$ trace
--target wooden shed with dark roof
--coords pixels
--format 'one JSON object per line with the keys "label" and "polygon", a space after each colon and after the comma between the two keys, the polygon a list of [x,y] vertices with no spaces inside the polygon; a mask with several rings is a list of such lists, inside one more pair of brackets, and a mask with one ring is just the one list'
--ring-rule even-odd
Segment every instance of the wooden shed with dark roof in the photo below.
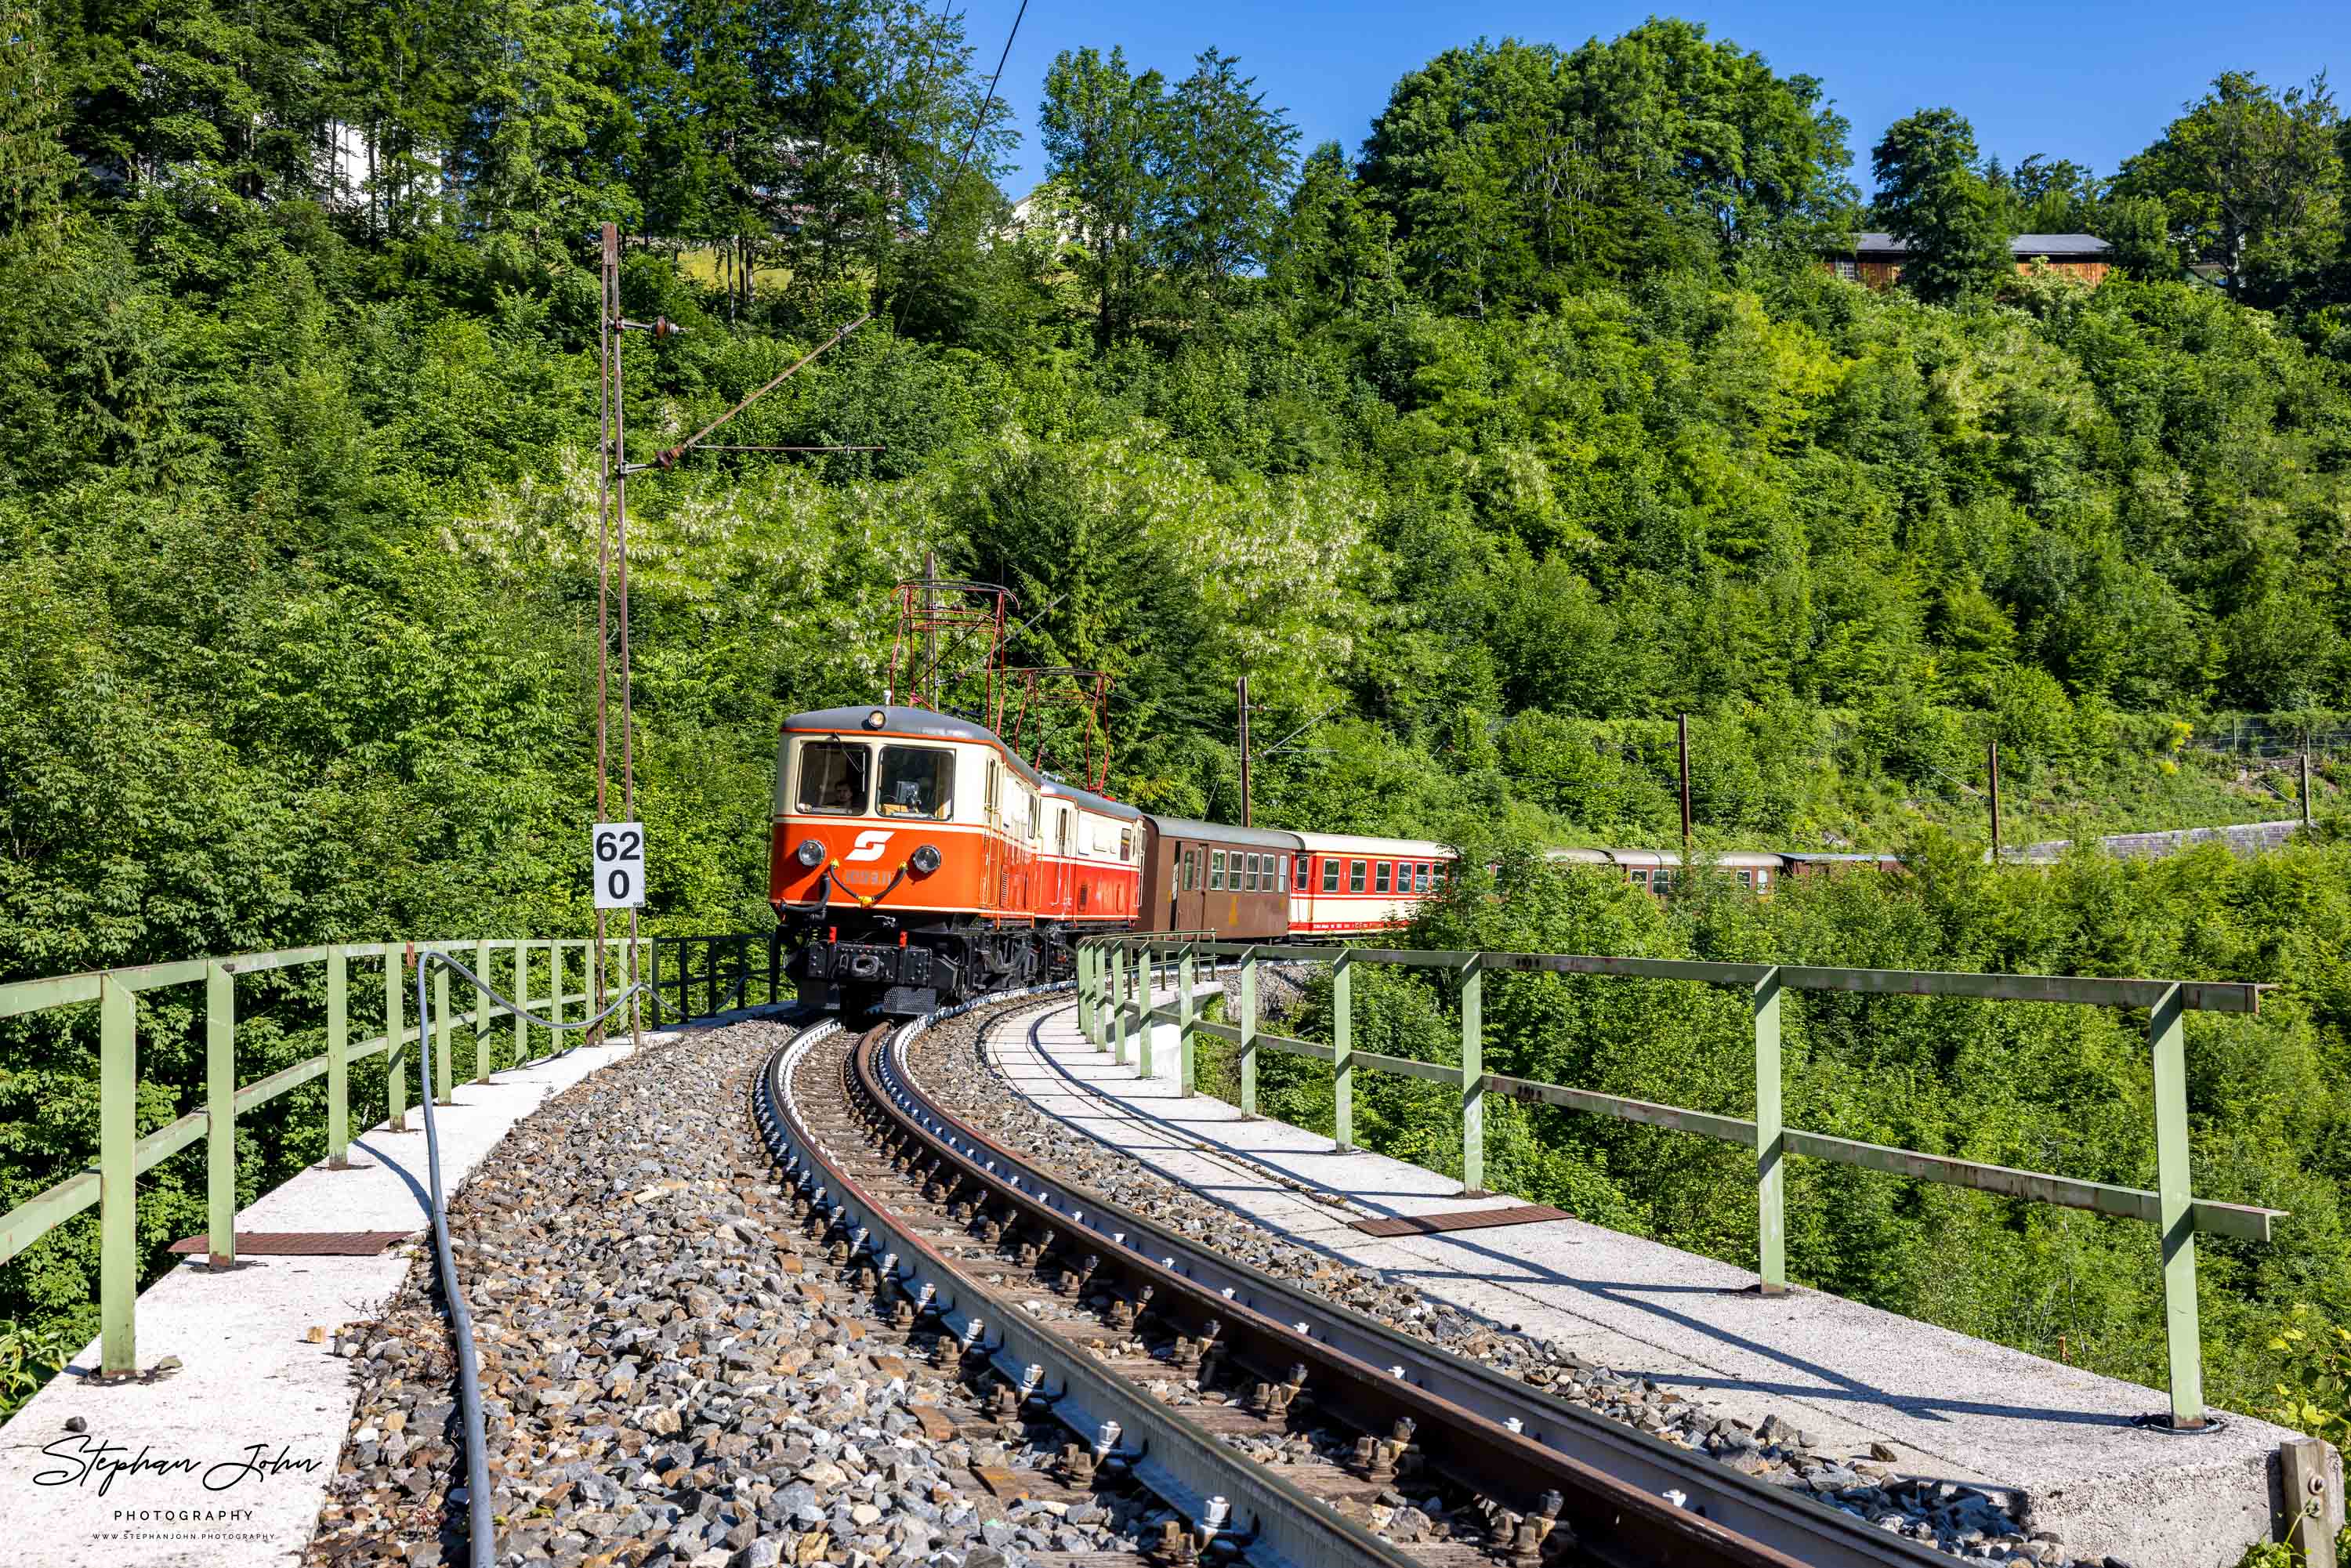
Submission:
{"label": "wooden shed with dark roof", "polygon": [[[2024,275],[2044,261],[2052,269],[2081,278],[2094,286],[2103,281],[2113,265],[2113,247],[2107,241],[2088,234],[2029,234],[2012,236],[2008,246],[2018,272]],[[1897,283],[1910,253],[1907,246],[1888,232],[1867,232],[1857,235],[1852,249],[1833,252],[1823,263],[1839,277],[1880,290]]]}

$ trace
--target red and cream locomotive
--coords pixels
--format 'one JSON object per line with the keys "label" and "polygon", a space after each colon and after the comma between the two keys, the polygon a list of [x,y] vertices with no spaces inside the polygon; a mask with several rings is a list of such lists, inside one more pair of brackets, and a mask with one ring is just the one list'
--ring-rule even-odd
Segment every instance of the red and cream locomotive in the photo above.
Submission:
{"label": "red and cream locomotive", "polygon": [[[917,1014],[979,994],[1068,976],[1078,937],[1110,931],[1208,930],[1238,940],[1281,940],[1296,929],[1324,939],[1402,926],[1444,877],[1452,852],[1420,841],[1323,838],[1152,815],[1047,773],[1019,755],[1024,727],[1037,722],[1036,755],[1045,756],[1043,711],[1057,706],[1075,718],[1060,732],[1087,778],[1100,787],[1109,765],[1103,727],[1112,677],[1098,670],[1006,668],[1002,658],[1012,594],[998,585],[925,578],[898,584],[899,633],[891,662],[891,687],[914,702],[799,713],[781,727],[771,828],[769,892],[802,998],[855,1013]],[[1006,726],[1008,736],[946,709],[959,705]]]}
{"label": "red and cream locomotive", "polygon": [[1038,772],[984,726],[925,708],[895,706],[805,712],[785,722],[778,751],[768,894],[795,951],[790,967],[804,998],[852,1012],[919,1013],[980,992],[1032,983],[1066,971],[1078,936],[1130,927],[1136,917],[1142,813],[1134,808]]}

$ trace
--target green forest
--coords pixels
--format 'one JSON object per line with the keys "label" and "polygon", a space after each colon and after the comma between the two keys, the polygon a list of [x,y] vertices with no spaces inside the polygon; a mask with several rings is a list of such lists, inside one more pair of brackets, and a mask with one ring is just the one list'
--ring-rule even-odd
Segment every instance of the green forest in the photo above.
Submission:
{"label": "green forest", "polygon": [[[0,5],[0,980],[343,939],[587,933],[580,831],[593,811],[598,514],[598,225],[621,227],[624,313],[684,329],[625,338],[630,462],[647,462],[869,310],[866,323],[728,426],[732,443],[877,447],[827,455],[701,452],[631,486],[634,757],[655,932],[758,931],[774,729],[790,711],[876,697],[895,632],[890,590],[925,560],[1019,595],[1014,663],[1113,672],[1111,789],[1152,809],[1237,815],[1233,681],[1251,681],[1259,821],[1440,837],[1499,867],[1500,902],[1449,901],[1432,942],[1935,967],[2154,972],[2276,982],[2262,1016],[2193,1028],[2199,1190],[2294,1210],[2278,1247],[2208,1252],[2205,1324],[2216,1396],[2242,1407],[2329,1387],[2310,1323],[2351,1322],[2351,861],[2342,808],[2351,752],[2351,127],[2325,88],[2217,74],[2115,171],[1977,142],[1961,109],[1925,106],[1861,148],[1824,82],[1676,19],[1606,40],[1463,42],[1400,78],[1356,145],[1305,146],[1270,89],[1212,41],[1170,74],[1084,47],[1060,54],[1034,106],[992,90],[993,40],[903,0],[520,0]],[[2127,1020],[2003,1022],[1891,1005],[1802,1022],[1791,1119],[1823,1129],[2145,1186],[2147,1063]],[[1828,1170],[1798,1171],[1792,1261],[1801,1280],[2140,1379],[2160,1376],[2145,1231]],[[1614,1130],[1501,1117],[1491,1170],[1522,1192],[1729,1257],[1753,1211],[1723,1163]],[[1711,1015],[1538,982],[1491,1003],[1492,1060],[1650,1097],[1737,1104]],[[1674,722],[1688,714],[1701,846],[1902,850],[1915,870],[1742,902],[1696,879],[1670,903],[1536,866],[1545,845],[1675,842]],[[72,1018],[0,1027],[0,1209],[75,1169],[94,1148],[94,1030]],[[2261,858],[1986,865],[1985,747],[2001,744],[2009,842],[2314,815],[2306,841]],[[0,1392],[94,1325],[95,1220],[86,1215],[0,1269]],[[143,1020],[142,1128],[190,1103],[203,1057],[191,1008]],[[314,1100],[256,1119],[242,1168],[255,1192],[319,1152]],[[2010,235],[2077,231],[2108,238],[2118,266],[2100,285],[2009,258]],[[259,1003],[248,1073],[316,1049],[316,1001],[292,986]],[[200,1155],[152,1172],[141,1234],[156,1248],[198,1226]],[[1865,228],[1912,247],[1901,287],[1873,291],[1823,265]],[[1050,178],[1030,193],[1000,186],[1032,108]],[[1436,1001],[1404,988],[1373,1001],[1437,1050]],[[1407,1150],[1437,1125],[1398,1100],[1374,1129]],[[2340,1437],[2341,1384],[2305,1423]]]}

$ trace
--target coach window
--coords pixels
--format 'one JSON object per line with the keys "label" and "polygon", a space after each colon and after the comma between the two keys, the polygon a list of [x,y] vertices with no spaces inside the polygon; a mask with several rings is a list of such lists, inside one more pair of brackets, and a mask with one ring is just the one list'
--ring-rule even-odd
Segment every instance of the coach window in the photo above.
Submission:
{"label": "coach window", "polygon": [[1355,860],[1349,862],[1349,892],[1360,894],[1365,891],[1366,880],[1366,861]]}
{"label": "coach window", "polygon": [[1375,862],[1374,893],[1384,894],[1391,891],[1391,863],[1386,862]]}
{"label": "coach window", "polygon": [[940,748],[894,746],[882,747],[878,814],[886,817],[945,820],[950,813],[954,764],[952,754]]}
{"label": "coach window", "polygon": [[1130,862],[1133,855],[1133,830],[1122,830],[1120,837],[1120,860],[1122,864]]}
{"label": "coach window", "polygon": [[1431,891],[1431,867],[1429,862],[1417,862],[1416,870],[1416,894],[1425,895]]}
{"label": "coach window", "polygon": [[1341,871],[1341,863],[1338,860],[1326,857],[1322,862],[1322,891],[1325,894],[1334,894],[1338,892]]}
{"label": "coach window", "polygon": [[1209,858],[1208,890],[1212,892],[1225,890],[1225,852],[1221,851],[1211,851]]}
{"label": "coach window", "polygon": [[869,796],[870,748],[863,745],[825,741],[803,744],[800,759],[798,807],[802,812],[857,815],[865,811]]}
{"label": "coach window", "polygon": [[1285,894],[1289,892],[1290,857],[1286,855],[1273,857],[1275,868],[1275,892]]}
{"label": "coach window", "polygon": [[1296,858],[1294,872],[1294,883],[1297,887],[1302,890],[1310,886],[1310,857],[1304,853],[1300,853]]}
{"label": "coach window", "polygon": [[1751,870],[1745,868],[1739,868],[1736,873],[1738,882],[1741,887],[1750,888],[1753,887],[1753,873]]}

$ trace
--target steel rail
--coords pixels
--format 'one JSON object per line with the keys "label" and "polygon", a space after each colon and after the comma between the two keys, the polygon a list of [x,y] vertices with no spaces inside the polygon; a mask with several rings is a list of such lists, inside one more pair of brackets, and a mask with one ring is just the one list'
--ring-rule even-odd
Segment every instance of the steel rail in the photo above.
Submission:
{"label": "steel rail", "polygon": [[[1106,1244],[1094,1258],[1101,1273],[1152,1289],[1151,1312],[1186,1319],[1196,1331],[1213,1319],[1225,1353],[1272,1382],[1303,1364],[1314,1408],[1364,1432],[1381,1433],[1407,1417],[1420,1428],[1416,1446],[1426,1462],[1474,1492],[1521,1515],[1535,1513],[1546,1490],[1563,1500],[1557,1518],[1571,1528],[1579,1552],[1602,1563],[1622,1565],[1668,1563],[1729,1568],[1794,1568],[1802,1560],[1613,1474],[1575,1455],[1561,1451],[1390,1370],[1410,1343],[1392,1334],[1395,1360],[1365,1360],[1332,1343],[1326,1312],[1281,1317],[1176,1269],[1176,1256],[1201,1267],[1196,1247],[1170,1239],[1164,1250],[1144,1245],[1147,1232],[1121,1225],[1097,1231],[1092,1196],[1071,1197],[1068,1185],[1005,1154],[974,1154],[899,1100],[904,1069],[881,1065],[920,1030],[913,1024],[899,1030],[887,1054],[868,1044],[852,1060],[872,1103],[933,1160],[932,1175],[972,1186],[1017,1217],[1004,1234],[1021,1225],[1067,1237],[1074,1227]],[[1700,1471],[1685,1458],[1667,1478],[1677,1489],[1700,1483]],[[1836,1561],[1855,1563],[1916,1563],[1915,1556],[1852,1554]]]}
{"label": "steel rail", "polygon": [[1686,1494],[1686,1508],[1748,1538],[1820,1568],[1948,1567],[1948,1556],[1855,1517],[1729,1468],[1426,1341],[1219,1252],[1050,1172],[956,1116],[913,1078],[904,1048],[916,1031],[909,1030],[881,1065],[881,1082],[903,1114],[915,1118],[928,1141],[944,1141],[967,1169],[975,1160],[1067,1234],[1081,1230],[1097,1245],[1136,1250],[1156,1259],[1204,1303],[1238,1304],[1277,1323],[1303,1325],[1317,1344],[1468,1412],[1634,1489],[1654,1507],[1669,1489]]}
{"label": "steel rail", "polygon": [[[771,1057],[755,1089],[754,1121],[789,1180],[843,1227],[863,1226],[867,1250],[881,1253],[892,1283],[918,1300],[926,1287],[941,1323],[973,1345],[1016,1387],[1025,1385],[1030,1366],[1044,1369],[1038,1395],[1056,1418],[1091,1444],[1108,1420],[1120,1424],[1118,1454],[1134,1478],[1209,1532],[1231,1539],[1258,1568],[1416,1568],[1416,1560],[1192,1424],[1132,1384],[1107,1372],[1020,1310],[1016,1302],[989,1291],[852,1176],[802,1113],[792,1082],[792,1072],[811,1048],[841,1029],[832,1019],[805,1030]],[[1211,1497],[1227,1500],[1232,1513],[1220,1528],[1207,1506]]]}

